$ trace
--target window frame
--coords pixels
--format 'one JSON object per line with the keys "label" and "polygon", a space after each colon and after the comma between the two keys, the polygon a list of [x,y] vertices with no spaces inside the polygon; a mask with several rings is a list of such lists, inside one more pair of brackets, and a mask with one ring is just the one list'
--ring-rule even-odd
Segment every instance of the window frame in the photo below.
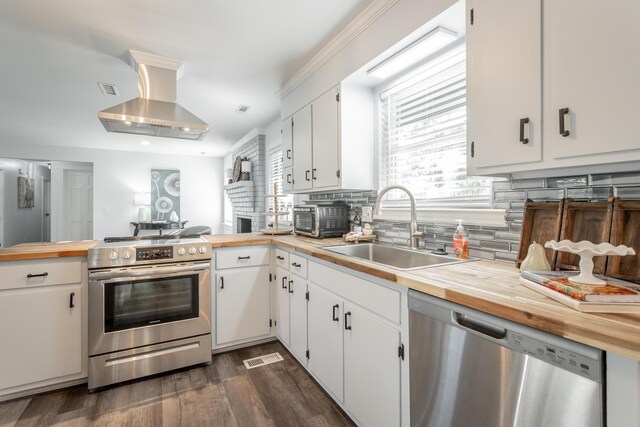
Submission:
{"label": "window frame", "polygon": [[[272,166],[272,160],[273,156],[280,152],[281,159],[283,156],[283,144],[281,143],[270,147],[267,151],[266,156],[265,179],[265,194],[269,195],[273,193],[272,181],[273,173],[271,166]],[[286,204],[291,206],[291,211],[288,216],[280,216],[279,222],[284,226],[292,226],[292,221],[291,214],[292,212],[294,201],[293,195],[283,193],[282,197],[290,202]],[[271,201],[267,200],[265,204],[265,209],[267,210],[271,209]],[[284,182],[281,183],[284,189]],[[284,167],[280,168],[284,171]],[[280,181],[283,181],[282,176]],[[267,217],[267,222],[270,220]]]}
{"label": "window frame", "polygon": [[[504,209],[493,209],[491,193],[488,202],[475,203],[470,199],[467,204],[458,206],[450,203],[437,201],[427,202],[416,200],[416,209],[419,221],[435,223],[449,223],[456,219],[461,219],[466,223],[491,226],[502,226],[506,224]],[[384,81],[373,87],[375,123],[374,130],[374,179],[381,191],[381,156],[382,142],[380,122],[380,117],[382,98],[382,94],[397,87],[401,87],[407,81],[421,74],[432,61],[461,49],[466,49],[466,38],[461,39],[425,58],[403,72]],[[410,205],[408,200],[392,202],[383,201],[380,219],[392,221],[401,221],[410,220]],[[490,177],[494,182],[501,178]]]}

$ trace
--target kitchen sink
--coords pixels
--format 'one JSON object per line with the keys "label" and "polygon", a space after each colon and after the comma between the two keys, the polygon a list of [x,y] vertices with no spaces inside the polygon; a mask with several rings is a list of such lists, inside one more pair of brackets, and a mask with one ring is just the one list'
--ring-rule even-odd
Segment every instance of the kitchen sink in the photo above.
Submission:
{"label": "kitchen sink", "polygon": [[463,260],[450,256],[432,254],[423,250],[417,250],[381,244],[371,243],[366,244],[344,245],[326,247],[322,249],[348,256],[352,256],[367,261],[402,270],[414,270],[469,261],[470,260]]}

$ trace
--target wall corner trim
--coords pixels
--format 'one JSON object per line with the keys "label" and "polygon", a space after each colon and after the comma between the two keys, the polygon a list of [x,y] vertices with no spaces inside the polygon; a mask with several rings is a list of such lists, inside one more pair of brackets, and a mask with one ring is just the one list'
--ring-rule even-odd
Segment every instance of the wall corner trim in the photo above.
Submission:
{"label": "wall corner trim", "polygon": [[375,0],[326,45],[290,79],[274,94],[280,99],[284,98],[288,95],[328,61],[346,46],[355,38],[381,16],[399,0]]}

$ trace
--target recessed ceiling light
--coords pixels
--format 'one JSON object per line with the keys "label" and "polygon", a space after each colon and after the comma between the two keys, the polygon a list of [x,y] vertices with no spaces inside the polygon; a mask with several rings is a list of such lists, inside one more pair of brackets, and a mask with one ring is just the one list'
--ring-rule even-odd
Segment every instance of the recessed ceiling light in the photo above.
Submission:
{"label": "recessed ceiling light", "polygon": [[380,79],[385,79],[394,75],[406,69],[451,43],[457,39],[457,33],[442,27],[436,28],[367,71],[368,76]]}
{"label": "recessed ceiling light", "polygon": [[250,106],[248,106],[240,105],[236,110],[237,113],[246,113]]}
{"label": "recessed ceiling light", "polygon": [[182,131],[187,132],[191,131],[190,130],[190,128],[186,127],[182,128]]}
{"label": "recessed ceiling light", "polygon": [[143,140],[139,142],[141,143],[139,144],[144,145],[150,145],[150,142],[146,140]]}
{"label": "recessed ceiling light", "polygon": [[105,83],[102,82],[98,82],[98,84],[102,93],[106,95],[116,96],[120,95],[115,84]]}
{"label": "recessed ceiling light", "polygon": [[124,124],[128,126],[130,126],[132,122],[130,121],[125,121]]}

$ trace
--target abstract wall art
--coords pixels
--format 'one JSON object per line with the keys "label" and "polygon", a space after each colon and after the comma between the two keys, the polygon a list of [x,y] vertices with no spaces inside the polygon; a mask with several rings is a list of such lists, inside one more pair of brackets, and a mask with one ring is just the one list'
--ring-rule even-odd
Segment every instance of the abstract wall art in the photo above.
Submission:
{"label": "abstract wall art", "polygon": [[18,177],[18,208],[34,208],[35,204],[35,179],[31,178],[23,177]]}
{"label": "abstract wall art", "polygon": [[180,170],[156,169],[151,169],[151,218],[155,221],[169,221],[173,211],[179,219],[180,217]]}

